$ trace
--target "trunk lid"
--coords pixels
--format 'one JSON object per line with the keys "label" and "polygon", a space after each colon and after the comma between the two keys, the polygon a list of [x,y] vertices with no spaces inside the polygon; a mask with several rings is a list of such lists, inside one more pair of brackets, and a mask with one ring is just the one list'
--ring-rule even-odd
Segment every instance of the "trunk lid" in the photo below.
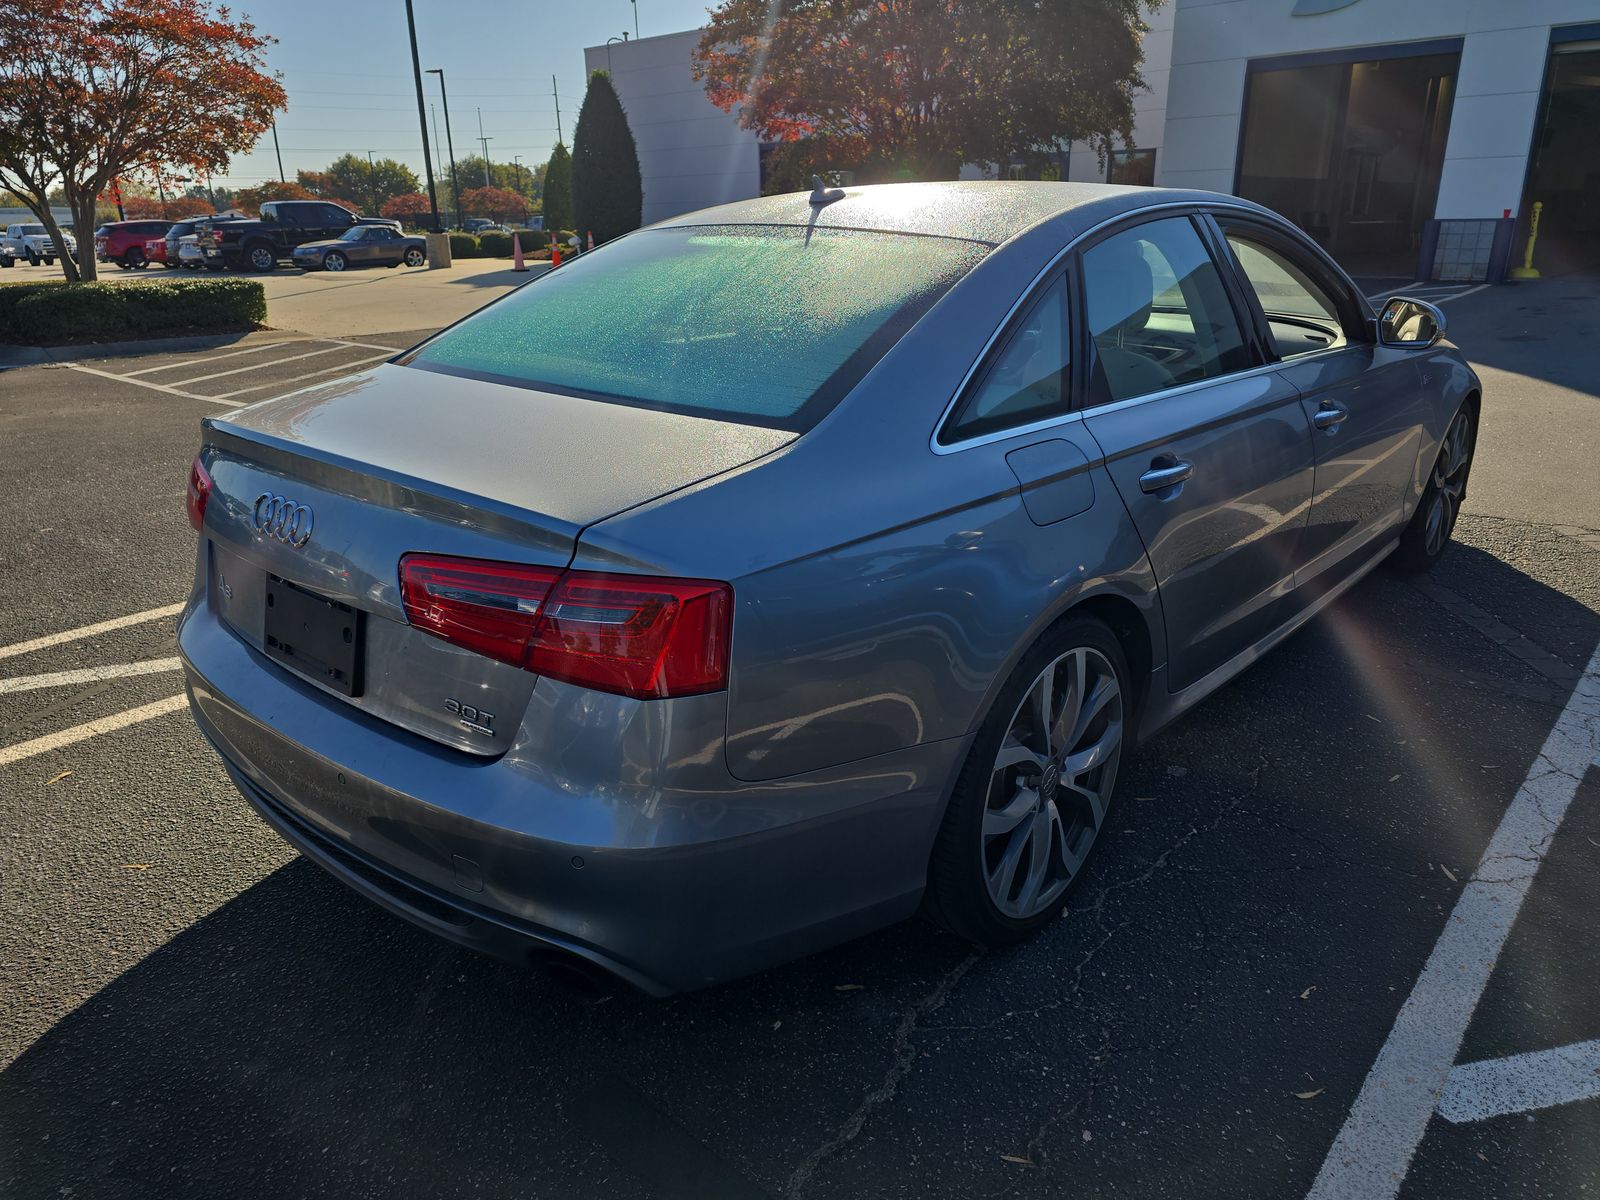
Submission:
{"label": "trunk lid", "polygon": [[269,599],[293,587],[341,604],[359,647],[353,695],[301,672],[310,682],[369,714],[470,753],[495,756],[510,748],[536,677],[411,628],[399,592],[398,566],[401,555],[414,551],[561,567],[569,563],[585,526],[776,450],[794,433],[602,402],[386,364],[374,370],[205,421],[206,461],[216,487],[206,511],[211,596],[221,618],[250,645],[281,662],[273,639],[284,639],[282,607],[269,607]]}

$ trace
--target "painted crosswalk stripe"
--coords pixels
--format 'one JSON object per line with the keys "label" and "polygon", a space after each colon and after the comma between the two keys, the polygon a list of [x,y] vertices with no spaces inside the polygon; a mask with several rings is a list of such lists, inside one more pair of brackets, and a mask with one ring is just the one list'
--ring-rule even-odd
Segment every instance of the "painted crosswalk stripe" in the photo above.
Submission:
{"label": "painted crosswalk stripe", "polygon": [[17,656],[53,646],[176,615],[182,611],[183,603],[177,603],[119,617],[5,646],[0,646],[0,659]]}
{"label": "painted crosswalk stripe", "polygon": [[0,694],[23,692],[48,688],[106,681],[178,670],[181,666],[181,660],[175,656],[170,657],[88,668],[0,679]]}
{"label": "painted crosswalk stripe", "polygon": [[8,765],[107,733],[178,711],[186,706],[186,696],[180,693],[157,701],[0,749],[0,768]]}
{"label": "painted crosswalk stripe", "polygon": [[1383,1200],[1399,1193],[1414,1154],[1445,1089],[1466,1029],[1533,881],[1587,770],[1600,754],[1600,651],[1598,647],[1487,846],[1377,1057],[1308,1194],[1308,1200]]}

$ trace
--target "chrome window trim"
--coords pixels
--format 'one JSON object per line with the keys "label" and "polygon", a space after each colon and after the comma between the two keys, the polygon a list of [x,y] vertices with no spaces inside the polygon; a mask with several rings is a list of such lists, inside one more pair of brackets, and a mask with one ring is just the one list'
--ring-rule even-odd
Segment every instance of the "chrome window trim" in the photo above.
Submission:
{"label": "chrome window trim", "polygon": [[[1284,367],[1284,359],[1138,396],[1073,410],[1058,416],[946,444],[939,443],[939,435],[949,421],[975,375],[979,372],[1017,312],[1034,297],[1039,287],[1082,242],[1106,228],[1149,213],[1181,209],[1200,212],[1231,211],[1278,222],[1295,231],[1283,218],[1253,207],[1216,201],[1191,200],[1167,202],[1117,214],[1079,233],[1057,252],[1028,284],[1002,318],[966,372],[935,424],[928,441],[932,453],[942,456],[1057,427],[1081,422],[1088,415],[1108,412],[1175,395],[1228,380],[1243,378]],[[1347,352],[1357,344],[1348,341],[1343,345],[1294,357],[1295,365],[1321,356]],[[1365,299],[1338,265],[1333,264],[1349,287],[1365,303]]]}

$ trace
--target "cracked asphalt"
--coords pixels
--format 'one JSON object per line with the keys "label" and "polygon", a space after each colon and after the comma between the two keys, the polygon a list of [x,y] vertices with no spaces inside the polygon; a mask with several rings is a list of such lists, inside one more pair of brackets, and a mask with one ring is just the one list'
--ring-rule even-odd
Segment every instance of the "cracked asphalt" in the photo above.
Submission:
{"label": "cracked asphalt", "polygon": [[[1480,293],[1450,305],[1451,335],[1484,370],[1487,402],[1468,509],[1440,569],[1420,582],[1384,570],[1128,761],[1107,831],[1061,919],[1022,947],[982,953],[915,921],[757,977],[666,1001],[579,988],[447,947],[343,890],[256,820],[182,711],[0,766],[0,1196],[37,1197],[393,1196],[508,1197],[1286,1197],[1305,1194],[1474,866],[1600,639],[1600,402],[1593,383],[1600,286],[1559,280]],[[206,402],[59,367],[0,371],[0,646],[181,600],[194,556],[181,496]],[[1468,1031],[1461,1062],[1600,1038],[1600,770],[1586,775]],[[1466,1124],[1432,1120],[1402,1197],[1565,1197],[1600,1194],[1600,1100]],[[0,695],[0,748],[159,700],[179,690],[176,675],[151,675]],[[72,670],[173,654],[172,617],[0,660],[0,678]],[[115,374],[158,366],[180,354],[91,363]]]}

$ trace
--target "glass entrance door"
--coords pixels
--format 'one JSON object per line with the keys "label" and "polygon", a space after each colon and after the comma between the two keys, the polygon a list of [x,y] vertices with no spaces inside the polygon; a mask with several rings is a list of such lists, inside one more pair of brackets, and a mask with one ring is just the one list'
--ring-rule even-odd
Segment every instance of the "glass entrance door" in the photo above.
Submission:
{"label": "glass entrance door", "polygon": [[1247,91],[1237,193],[1290,217],[1351,270],[1371,274],[1407,273],[1414,267],[1423,224],[1433,213],[1445,150],[1459,53],[1433,54],[1274,68],[1268,63],[1252,63]]}

